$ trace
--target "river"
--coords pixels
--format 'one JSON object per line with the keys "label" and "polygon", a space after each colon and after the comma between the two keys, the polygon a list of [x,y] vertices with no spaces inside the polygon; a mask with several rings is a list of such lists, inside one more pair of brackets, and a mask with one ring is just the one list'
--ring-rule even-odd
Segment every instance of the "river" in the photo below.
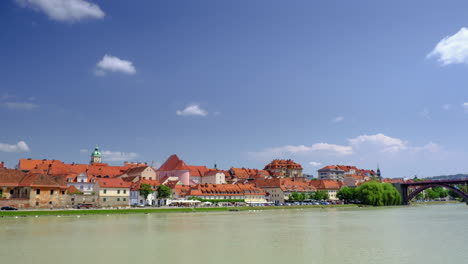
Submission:
{"label": "river", "polygon": [[0,258],[3,263],[37,263],[46,264],[65,263],[69,264],[80,263],[188,263],[193,264],[228,263],[288,263],[349,264],[442,263],[468,263],[468,206],[464,204],[435,205],[384,208],[300,209],[231,212],[188,213],[163,213],[144,215],[105,215],[57,217],[53,216],[17,218],[0,218]]}

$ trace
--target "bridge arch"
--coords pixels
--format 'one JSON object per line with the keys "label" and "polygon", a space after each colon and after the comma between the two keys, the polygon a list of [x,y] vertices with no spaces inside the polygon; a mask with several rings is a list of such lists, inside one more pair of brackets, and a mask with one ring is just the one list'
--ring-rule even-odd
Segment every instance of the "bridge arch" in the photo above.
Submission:
{"label": "bridge arch", "polygon": [[452,186],[448,184],[440,183],[432,183],[432,184],[421,186],[417,186],[418,188],[410,194],[408,195],[406,200],[405,202],[407,203],[413,199],[416,195],[425,190],[434,187],[443,187],[452,190],[459,195],[464,198],[465,202],[467,202],[468,204],[468,194],[463,192]]}

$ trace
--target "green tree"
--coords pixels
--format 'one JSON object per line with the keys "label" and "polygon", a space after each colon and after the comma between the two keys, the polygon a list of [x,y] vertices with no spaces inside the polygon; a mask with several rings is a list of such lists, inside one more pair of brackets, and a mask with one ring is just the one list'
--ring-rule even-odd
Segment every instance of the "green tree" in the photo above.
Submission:
{"label": "green tree", "polygon": [[169,198],[171,195],[171,189],[168,187],[164,185],[159,185],[157,189],[158,193],[158,198]]}
{"label": "green tree", "polygon": [[300,194],[298,192],[294,192],[290,195],[291,199],[289,200],[294,201],[299,201],[300,199]]}
{"label": "green tree", "polygon": [[356,189],[356,198],[360,200],[364,204],[372,205],[376,206],[393,205],[397,205],[401,204],[401,195],[392,185],[388,183],[381,183],[378,181],[370,181],[362,184]]}
{"label": "green tree", "polygon": [[151,185],[143,183],[140,186],[140,195],[142,195],[146,201],[146,198],[147,200],[148,196],[154,192],[152,188],[151,189]]}
{"label": "green tree", "polygon": [[350,200],[354,200],[355,198],[355,188],[348,187],[344,187],[337,193],[337,197],[341,200],[349,201]]}
{"label": "green tree", "polygon": [[439,198],[439,194],[438,192],[433,190],[434,189],[426,189],[425,194],[426,194],[426,198],[430,199],[434,199]]}
{"label": "green tree", "polygon": [[306,200],[307,198],[307,194],[305,193],[300,193],[299,196],[299,200],[302,201]]}
{"label": "green tree", "polygon": [[329,199],[329,195],[327,191],[321,190],[319,190],[315,192],[314,199],[317,200],[327,200]]}

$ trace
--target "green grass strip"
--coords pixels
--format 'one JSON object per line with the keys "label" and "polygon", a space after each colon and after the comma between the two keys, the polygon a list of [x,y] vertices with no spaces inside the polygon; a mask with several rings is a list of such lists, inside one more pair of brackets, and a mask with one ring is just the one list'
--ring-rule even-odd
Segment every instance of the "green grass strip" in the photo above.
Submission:
{"label": "green grass strip", "polygon": [[263,210],[286,209],[329,208],[358,207],[356,205],[351,204],[347,205],[323,205],[301,206],[273,206],[251,207],[213,207],[191,208],[169,208],[135,209],[91,209],[69,210],[38,210],[24,211],[20,210],[16,211],[0,211],[0,217],[11,217],[18,216],[22,217],[29,216],[55,216],[59,215],[63,216],[72,215],[96,215],[119,214],[138,214],[161,213],[180,213],[203,212],[220,212],[232,210],[244,211],[253,210]]}

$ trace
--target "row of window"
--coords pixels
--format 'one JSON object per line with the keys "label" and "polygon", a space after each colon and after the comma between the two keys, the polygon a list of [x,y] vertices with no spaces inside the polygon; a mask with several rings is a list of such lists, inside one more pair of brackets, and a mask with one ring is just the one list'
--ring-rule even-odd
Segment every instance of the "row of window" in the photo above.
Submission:
{"label": "row of window", "polygon": [[[107,189],[104,189],[103,192],[105,195],[107,193]],[[121,190],[117,190],[117,194],[120,194],[121,192]],[[123,190],[123,194],[126,194],[127,193],[126,190]]]}
{"label": "row of window", "polygon": [[[36,189],[36,193],[38,196],[41,192],[41,190],[40,189]],[[50,195],[53,195],[54,194],[54,190],[50,190]],[[62,191],[63,196],[65,193],[65,191]],[[58,192],[57,190],[56,192]]]}
{"label": "row of window", "polygon": [[[107,199],[109,198],[103,198],[103,202],[107,202],[108,200]],[[121,198],[118,198],[116,199],[118,203],[119,202],[121,201]],[[122,201],[124,201],[124,202],[128,200],[125,198],[124,197]]]}

